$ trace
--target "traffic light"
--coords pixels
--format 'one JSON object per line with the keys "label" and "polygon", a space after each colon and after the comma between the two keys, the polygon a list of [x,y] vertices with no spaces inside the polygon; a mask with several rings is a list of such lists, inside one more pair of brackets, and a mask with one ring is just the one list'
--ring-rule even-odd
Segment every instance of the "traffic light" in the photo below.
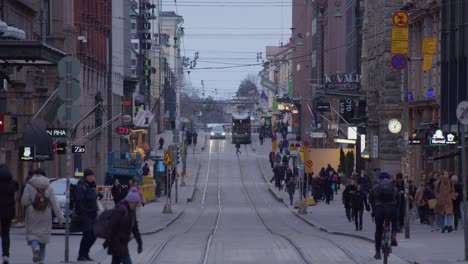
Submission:
{"label": "traffic light", "polygon": [[180,162],[180,150],[179,146],[177,146],[176,155],[176,164],[179,164]]}

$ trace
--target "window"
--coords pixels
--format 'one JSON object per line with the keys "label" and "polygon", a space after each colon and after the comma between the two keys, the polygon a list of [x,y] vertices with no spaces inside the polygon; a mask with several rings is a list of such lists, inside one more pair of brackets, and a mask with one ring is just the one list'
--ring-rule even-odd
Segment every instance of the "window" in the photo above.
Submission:
{"label": "window", "polygon": [[132,48],[134,49],[138,49],[138,43],[132,43]]}
{"label": "window", "polygon": [[137,60],[136,59],[132,59],[131,61],[131,65],[134,66],[138,65],[137,64]]}

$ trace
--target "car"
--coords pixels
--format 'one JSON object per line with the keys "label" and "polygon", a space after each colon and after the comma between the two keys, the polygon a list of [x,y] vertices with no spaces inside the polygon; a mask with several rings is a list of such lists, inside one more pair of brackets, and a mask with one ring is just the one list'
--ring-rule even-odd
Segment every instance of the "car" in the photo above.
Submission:
{"label": "car", "polygon": [[[61,178],[53,181],[50,185],[54,192],[55,193],[57,202],[64,217],[65,217],[66,205],[66,178]],[[53,214],[52,223],[52,227],[55,228],[63,228],[65,227],[65,223],[59,224],[58,218],[54,215]],[[75,187],[78,183],[79,179],[75,178],[70,178],[70,186],[75,185]],[[70,210],[69,215],[69,219],[71,219],[74,210]]]}
{"label": "car", "polygon": [[221,127],[214,127],[211,131],[210,135],[210,139],[224,139],[226,138],[226,134],[223,128]]}

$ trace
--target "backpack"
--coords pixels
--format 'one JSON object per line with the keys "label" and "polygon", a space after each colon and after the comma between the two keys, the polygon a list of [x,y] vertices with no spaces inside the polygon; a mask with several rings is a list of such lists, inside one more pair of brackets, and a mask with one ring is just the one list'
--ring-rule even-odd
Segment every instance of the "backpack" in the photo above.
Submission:
{"label": "backpack", "polygon": [[[112,221],[115,221],[114,217],[116,216],[115,211],[119,207],[115,207],[115,208],[108,210],[103,211],[97,218],[93,228],[95,236],[106,240],[110,240],[112,236],[113,230],[111,226]],[[128,213],[128,209],[126,207],[125,210],[125,215],[118,217],[126,217]]]}
{"label": "backpack", "polygon": [[391,203],[394,201],[395,197],[395,188],[392,182],[388,179],[384,179],[378,183],[376,190],[375,190],[378,200],[383,203]]}
{"label": "backpack", "polygon": [[39,211],[43,211],[47,208],[49,201],[49,200],[45,195],[45,190],[43,189],[35,188],[37,192],[36,193],[32,202],[32,205],[35,210]]}

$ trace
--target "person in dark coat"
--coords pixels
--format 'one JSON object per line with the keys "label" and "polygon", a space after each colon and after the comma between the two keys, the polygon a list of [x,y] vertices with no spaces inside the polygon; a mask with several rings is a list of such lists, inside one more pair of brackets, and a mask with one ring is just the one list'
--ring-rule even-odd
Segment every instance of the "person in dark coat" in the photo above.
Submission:
{"label": "person in dark coat", "polygon": [[356,230],[356,231],[364,229],[363,228],[363,212],[365,208],[368,211],[370,211],[370,207],[367,201],[367,198],[365,194],[362,190],[362,189],[361,185],[357,185],[355,190],[351,195],[351,202],[352,208],[354,215],[354,219]]}
{"label": "person in dark coat", "polygon": [[271,151],[273,152],[270,152],[269,157],[269,159],[271,167],[272,169],[274,166],[275,156],[275,152]]}
{"label": "person in dark coat", "polygon": [[109,228],[112,230],[110,239],[106,240],[103,244],[104,248],[108,248],[107,253],[112,256],[112,264],[124,264],[131,263],[131,260],[128,245],[131,239],[131,233],[135,238],[138,245],[137,251],[139,254],[143,251],[142,244],[142,239],[140,234],[136,217],[136,208],[141,201],[137,188],[133,187],[123,202],[118,205],[112,212],[113,216],[111,218],[112,220],[109,224]]}
{"label": "person in dark coat", "polygon": [[195,130],[192,135],[194,147],[195,145],[196,147],[197,143],[198,134]]}
{"label": "person in dark coat", "polygon": [[275,181],[275,187],[279,189],[277,190],[281,190],[282,189],[281,182],[284,180],[286,168],[286,166],[287,165],[278,163],[274,168],[273,171],[274,175],[270,182]]}
{"label": "person in dark coat", "polygon": [[405,204],[405,194],[404,196],[405,188],[403,179],[403,175],[402,173],[398,173],[397,172],[396,177],[395,187],[398,189],[400,197],[400,202],[398,214],[399,219],[398,232],[402,232],[403,228],[404,228],[405,218],[405,213],[406,209]]}
{"label": "person in dark coat", "polygon": [[452,197],[453,201],[454,222],[454,229],[458,231],[458,223],[460,219],[461,215],[461,202],[463,198],[463,191],[462,186],[458,181],[458,177],[455,175],[451,175],[451,180],[454,186],[454,191],[455,191]]}
{"label": "person in dark coat", "polygon": [[164,145],[164,138],[162,137],[160,137],[159,142],[159,148],[160,150],[163,149]]}
{"label": "person in dark coat", "polygon": [[143,176],[148,176],[150,172],[150,170],[147,163],[145,163],[142,169]]}
{"label": "person in dark coat", "polygon": [[285,180],[286,184],[286,189],[289,195],[290,201],[290,205],[293,205],[293,202],[295,190],[295,185],[293,173],[290,167],[288,165],[288,167],[286,170],[286,176]]}
{"label": "person in dark coat", "polygon": [[356,181],[353,179],[352,179],[350,184],[346,186],[346,187],[343,192],[342,197],[342,201],[345,208],[345,213],[347,218],[350,223],[354,217],[354,213],[352,210],[352,201],[351,199],[356,191]]}
{"label": "person in dark coat", "polygon": [[10,235],[10,231],[11,221],[15,215],[15,193],[19,190],[19,186],[17,182],[12,179],[12,175],[7,166],[3,164],[0,167],[0,216],[1,228],[2,248],[3,264],[9,264]]}
{"label": "person in dark coat", "polygon": [[113,184],[112,191],[112,195],[115,205],[116,205],[126,196],[123,196],[123,190],[122,186],[117,178],[116,180],[115,178],[114,186]]}
{"label": "person in dark coat", "polygon": [[84,232],[80,245],[78,257],[77,261],[94,261],[89,256],[90,249],[96,240],[93,230],[93,227],[96,220],[98,211],[97,202],[98,195],[97,195],[94,172],[90,169],[85,169],[83,173],[83,178],[79,182],[75,192],[75,209],[74,214],[80,218],[80,227],[76,228],[75,230]]}

